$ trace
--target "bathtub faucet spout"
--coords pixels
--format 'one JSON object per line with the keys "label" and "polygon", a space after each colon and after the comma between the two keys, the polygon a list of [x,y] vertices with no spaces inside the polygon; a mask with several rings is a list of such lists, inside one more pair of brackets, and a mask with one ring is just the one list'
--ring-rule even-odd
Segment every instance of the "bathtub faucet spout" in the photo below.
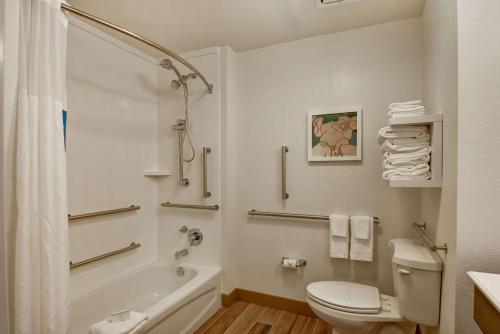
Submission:
{"label": "bathtub faucet spout", "polygon": [[187,249],[183,249],[179,251],[176,251],[175,254],[175,259],[179,259],[181,257],[187,256],[189,252],[188,251]]}

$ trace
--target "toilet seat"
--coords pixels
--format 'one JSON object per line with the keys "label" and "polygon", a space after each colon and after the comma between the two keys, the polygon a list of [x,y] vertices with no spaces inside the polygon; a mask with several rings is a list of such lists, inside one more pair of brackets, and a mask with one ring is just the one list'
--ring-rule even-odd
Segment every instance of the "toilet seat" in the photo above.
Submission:
{"label": "toilet seat", "polygon": [[307,294],[310,299],[325,307],[349,313],[366,314],[378,314],[381,310],[381,303],[378,288],[366,285],[348,282],[338,281],[322,281],[309,284],[307,287]]}

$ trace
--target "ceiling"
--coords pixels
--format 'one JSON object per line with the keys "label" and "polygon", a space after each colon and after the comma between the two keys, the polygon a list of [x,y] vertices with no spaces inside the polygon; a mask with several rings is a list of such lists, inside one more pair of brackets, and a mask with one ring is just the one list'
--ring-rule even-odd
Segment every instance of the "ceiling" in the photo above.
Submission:
{"label": "ceiling", "polygon": [[[408,18],[421,16],[426,0],[364,0],[319,10],[316,6],[315,0],[69,0],[72,5],[148,38],[176,52],[180,53],[215,46],[229,45],[236,51],[242,51],[294,40]],[[132,43],[154,56],[160,56],[147,47]],[[129,42],[124,36],[116,36]]]}

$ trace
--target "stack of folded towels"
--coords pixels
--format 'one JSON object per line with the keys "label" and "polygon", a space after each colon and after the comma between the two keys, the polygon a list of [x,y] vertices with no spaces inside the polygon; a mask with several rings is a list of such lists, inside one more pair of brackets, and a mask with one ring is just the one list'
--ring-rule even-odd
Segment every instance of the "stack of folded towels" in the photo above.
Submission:
{"label": "stack of folded towels", "polygon": [[[402,126],[386,126],[379,131],[379,137],[383,140],[382,149],[384,153],[384,167],[383,178],[387,180],[423,180],[430,179],[431,175],[429,162],[431,158],[431,137],[426,126],[400,125]],[[389,118],[395,117],[418,116],[425,114],[425,108],[421,105],[421,101],[412,101],[401,103],[394,103],[389,106]]]}
{"label": "stack of folded towels", "polygon": [[422,105],[421,100],[413,100],[415,101],[402,102],[398,102],[390,104],[388,114],[389,118],[405,117],[410,116],[418,116],[425,115],[426,111],[424,106]]}

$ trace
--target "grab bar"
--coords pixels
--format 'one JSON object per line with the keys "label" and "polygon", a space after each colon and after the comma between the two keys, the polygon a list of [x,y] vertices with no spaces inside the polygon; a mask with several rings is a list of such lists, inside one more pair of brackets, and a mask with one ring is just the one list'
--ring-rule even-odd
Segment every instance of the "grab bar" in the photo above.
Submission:
{"label": "grab bar", "polygon": [[176,203],[164,202],[166,203],[161,203],[161,206],[164,207],[183,208],[194,209],[207,210],[211,210],[215,211],[219,210],[220,206],[216,204],[214,205],[204,205],[186,204]]}
{"label": "grab bar", "polygon": [[419,224],[415,222],[413,226],[418,235],[423,241],[431,250],[435,252],[439,250],[443,250],[446,254],[448,250],[447,242],[443,244],[445,245],[436,245],[433,241],[431,237],[427,232],[426,229],[426,225],[425,223],[421,224]]}
{"label": "grab bar", "polygon": [[74,215],[68,214],[68,220],[71,221],[82,219],[95,217],[99,216],[110,215],[120,213],[122,212],[133,211],[141,209],[141,207],[136,205],[131,205],[131,206],[123,208],[114,209],[101,211],[93,212],[82,214]]}
{"label": "grab bar", "polygon": [[287,146],[282,146],[281,151],[281,159],[282,179],[282,199],[285,200],[289,198],[289,195],[287,191],[287,187],[286,180],[287,182],[286,171],[286,155],[289,150]]}
{"label": "grab bar", "polygon": [[[279,217],[284,218],[305,219],[312,220],[316,220],[329,221],[330,217],[329,216],[321,215],[299,214],[288,213],[268,212],[256,211],[255,209],[251,209],[253,210],[248,211],[248,215],[255,216]],[[380,218],[378,217],[372,217],[373,223],[375,224],[379,224],[380,222]]]}
{"label": "grab bar", "polygon": [[208,190],[208,170],[207,172],[208,166],[207,168],[208,162],[208,154],[211,153],[211,149],[207,147],[203,147],[203,197],[207,198],[211,196],[211,192],[209,191]]}
{"label": "grab bar", "polygon": [[110,252],[103,254],[87,259],[77,262],[74,263],[70,261],[69,266],[70,264],[70,269],[73,269],[83,265],[89,264],[109,257],[122,253],[141,247],[141,243],[132,242],[129,246]]}

